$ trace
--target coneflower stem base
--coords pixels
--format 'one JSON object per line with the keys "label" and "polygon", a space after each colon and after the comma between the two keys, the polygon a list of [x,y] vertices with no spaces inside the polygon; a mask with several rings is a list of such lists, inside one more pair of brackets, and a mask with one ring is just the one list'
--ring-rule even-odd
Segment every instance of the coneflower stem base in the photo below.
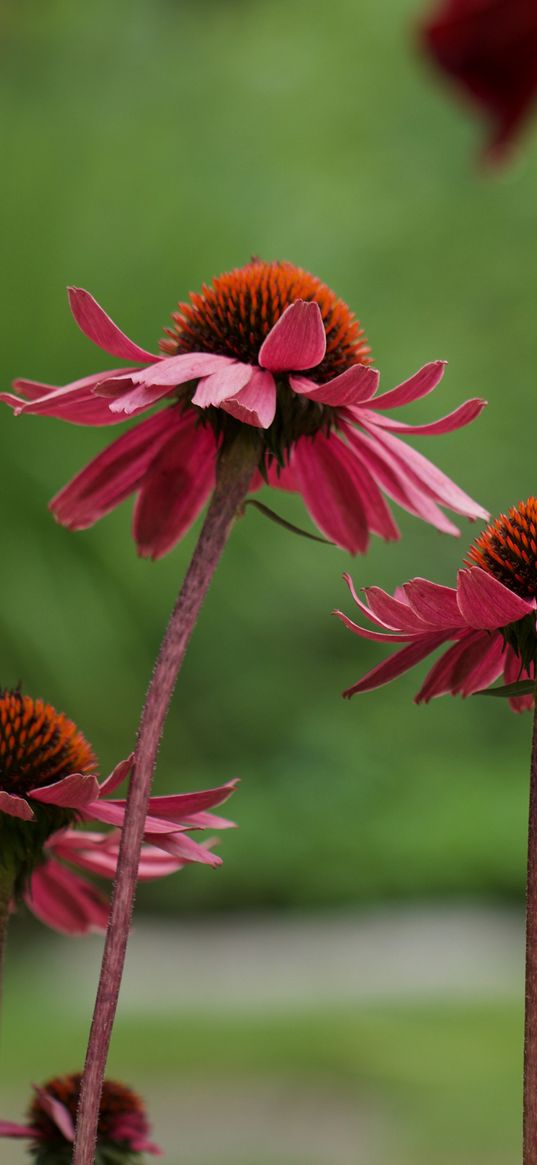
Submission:
{"label": "coneflower stem base", "polygon": [[139,726],[134,767],[130,782],[109,923],[80,1096],[73,1160],[73,1165],[93,1165],[101,1092],[112,1029],[120,987],[131,920],[147,807],[160,739],[176,680],[200,609],[221,556],[234,520],[241,508],[250,485],[259,454],[251,435],[246,433],[243,439],[240,435],[220,456],[215,490],[189,567],[168,624],[148,690]]}
{"label": "coneflower stem base", "polygon": [[526,950],[525,995],[524,1063],[523,1140],[523,1165],[537,1165],[537,692],[536,688],[530,773],[527,880],[526,899]]}

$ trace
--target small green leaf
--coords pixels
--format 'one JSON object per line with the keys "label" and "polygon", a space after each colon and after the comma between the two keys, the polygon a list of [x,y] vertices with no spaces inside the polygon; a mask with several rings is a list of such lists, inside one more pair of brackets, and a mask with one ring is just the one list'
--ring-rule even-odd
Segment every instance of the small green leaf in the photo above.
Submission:
{"label": "small green leaf", "polygon": [[473,693],[475,695],[508,698],[533,694],[535,691],[536,684],[535,680],[529,679],[525,679],[509,684],[493,688],[484,689]]}
{"label": "small green leaf", "polygon": [[284,519],[262,503],[254,499],[247,499],[244,504],[244,508],[249,505],[253,506],[266,517],[291,532],[302,537],[328,545],[334,546],[334,543],[322,537],[309,532],[291,523]]}

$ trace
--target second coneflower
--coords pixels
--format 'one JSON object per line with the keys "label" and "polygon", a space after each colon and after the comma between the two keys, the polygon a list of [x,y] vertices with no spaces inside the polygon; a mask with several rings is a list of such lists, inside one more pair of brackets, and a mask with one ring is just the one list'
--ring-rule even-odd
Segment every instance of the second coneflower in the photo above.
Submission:
{"label": "second coneflower", "polygon": [[161,402],[168,406],[136,424],[90,463],[53,500],[50,507],[58,520],[75,531],[91,525],[134,492],[137,496],[132,530],[140,553],[155,558],[165,554],[187,530],[213,490],[219,451],[243,430],[255,451],[249,489],[256,489],[266,480],[271,486],[300,493],[315,523],[329,539],[354,554],[366,552],[370,532],[392,541],[400,536],[384,495],[446,534],[459,532],[442,511],[443,506],[471,519],[486,516],[485,511],[429,461],[398,437],[445,434],[473,421],[485,405],[481,399],[468,400],[449,415],[429,423],[411,425],[386,415],[434,391],[444,372],[444,362],[432,361],[396,388],[378,396],[379,373],[371,367],[370,351],[358,320],[343,301],[319,279],[290,263],[254,261],[215,279],[178,308],[159,356],[146,351],[126,337],[87,291],[70,288],[70,307],[81,330],[109,355],[145,365],[96,373],[59,388],[26,380],[15,381],[20,397],[5,393],[0,397],[18,413],[48,416],[83,425],[110,425],[145,413]]}
{"label": "second coneflower", "polygon": [[[335,612],[351,631],[366,639],[399,647],[397,651],[344,692],[347,697],[374,689],[396,678],[448,643],[452,643],[431,668],[415,699],[419,702],[449,693],[469,696],[477,692],[508,698],[514,711],[535,709],[530,774],[530,797],[528,843],[524,1073],[524,1165],[535,1165],[537,1158],[537,715],[536,702],[537,620],[537,499],[531,496],[494,520],[471,547],[464,567],[459,573],[456,587],[448,587],[417,577],[396,590],[392,595],[377,587],[364,588],[365,601],[361,599],[346,576],[356,604],[371,626],[358,624],[339,611]],[[506,683],[498,688],[488,687],[501,675]]]}

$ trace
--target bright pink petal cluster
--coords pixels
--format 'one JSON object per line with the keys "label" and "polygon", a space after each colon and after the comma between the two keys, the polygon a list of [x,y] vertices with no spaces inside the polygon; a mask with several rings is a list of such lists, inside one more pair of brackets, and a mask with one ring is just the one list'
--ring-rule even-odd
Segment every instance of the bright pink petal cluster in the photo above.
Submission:
{"label": "bright pink petal cluster", "polygon": [[48,416],[83,425],[106,425],[141,415],[162,401],[167,404],[122,435],[78,474],[50,503],[56,519],[72,530],[89,527],[134,492],[137,496],[133,522],[134,537],[140,553],[157,559],[171,549],[193,522],[214,487],[217,456],[222,441],[240,425],[248,425],[259,448],[259,469],[251,483],[254,490],[267,481],[271,486],[300,493],[315,523],[327,537],[353,554],[366,552],[370,533],[392,541],[400,536],[384,495],[443,532],[458,535],[458,530],[439,507],[444,506],[471,519],[487,516],[485,511],[428,460],[399,439],[399,435],[439,435],[463,427],[478,416],[486,402],[474,398],[434,423],[409,425],[386,416],[386,412],[422,398],[436,388],[444,373],[444,362],[434,361],[388,393],[376,397],[380,374],[371,367],[361,328],[346,306],[323,283],[290,264],[254,262],[218,278],[176,313],[172,339],[162,343],[172,355],[153,355],[130,340],[85,290],[70,288],[71,311],[84,334],[112,356],[145,365],[97,373],[61,387],[25,380],[15,381],[19,396],[4,392],[0,397],[18,413]]}
{"label": "bright pink petal cluster", "polygon": [[[402,675],[446,643],[453,643],[429,671],[415,699],[419,703],[446,694],[468,696],[486,688],[502,675],[506,684],[536,679],[537,640],[536,621],[537,595],[537,500],[530,498],[493,522],[479,538],[469,554],[467,567],[459,571],[456,589],[440,585],[423,578],[415,578],[396,590],[393,596],[376,586],[364,588],[365,602],[357,595],[349,575],[345,576],[355,602],[371,626],[359,625],[340,611],[335,612],[347,628],[362,638],[399,647],[396,652],[343,693],[347,697],[377,688]],[[512,696],[509,704],[518,712],[533,708],[534,698],[532,693]]]}
{"label": "bright pink petal cluster", "polygon": [[[66,1146],[74,1143],[75,1123],[81,1076],[77,1073],[52,1079],[40,1087],[34,1086],[34,1097],[30,1106],[27,1125],[0,1120],[0,1136],[32,1141],[32,1153],[38,1161],[42,1158],[51,1163],[55,1160],[64,1161]],[[149,1153],[160,1156],[162,1150],[149,1139],[150,1129],[142,1099],[130,1089],[114,1081],[105,1080],[102,1093],[97,1146],[100,1150],[103,1162],[132,1162],[132,1154]]]}
{"label": "bright pink petal cluster", "polygon": [[433,13],[423,24],[421,35],[425,47],[436,63],[474,104],[483,111],[490,125],[490,135],[486,153],[489,160],[498,161],[503,158],[528,117],[537,99],[537,6],[534,0],[440,0]]}
{"label": "bright pink petal cluster", "polygon": [[[126,799],[112,799],[104,795],[113,791],[128,775],[132,762],[131,758],[119,764],[111,775],[100,785],[91,777],[92,783],[78,784],[75,798],[65,787],[40,790],[38,800],[73,810],[80,821],[97,821],[116,827],[105,834],[67,827],[56,832],[44,843],[45,860],[34,869],[24,894],[25,903],[41,921],[61,933],[79,935],[106,930],[109,910],[108,899],[93,882],[81,876],[79,870],[111,880],[115,878]],[[215,868],[222,861],[211,849],[212,842],[201,844],[188,835],[190,831],[229,828],[233,823],[206,810],[223,803],[233,792],[237,782],[231,781],[218,788],[191,793],[151,797],[145,822],[143,847],[138,869],[138,880],[147,881],[166,876],[193,862],[200,862]]]}

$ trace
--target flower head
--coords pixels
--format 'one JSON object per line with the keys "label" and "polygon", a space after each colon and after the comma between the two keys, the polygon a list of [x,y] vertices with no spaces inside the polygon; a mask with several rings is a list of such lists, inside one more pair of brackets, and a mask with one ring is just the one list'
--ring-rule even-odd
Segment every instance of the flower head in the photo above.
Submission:
{"label": "flower head", "polygon": [[504,157],[528,116],[537,96],[537,7],[534,0],[441,0],[433,14],[423,23],[422,36],[425,47],[439,66],[455,83],[469,99],[483,111],[490,125],[490,134],[485,155],[492,161],[499,161]]}
{"label": "flower head", "polygon": [[[108,901],[95,886],[75,873],[76,867],[109,879],[115,876],[126,799],[109,797],[126,779],[134,762],[132,756],[120,762],[102,783],[93,772],[97,765],[95,754],[75,724],[42,700],[8,690],[0,692],[0,862],[12,873],[15,898],[22,893],[32,912],[54,928],[69,933],[82,933],[107,927]],[[201,844],[189,836],[190,831],[226,828],[232,823],[207,811],[229,798],[236,783],[232,781],[218,788],[190,793],[150,797],[144,830],[144,845],[137,875],[142,880],[165,876],[193,861],[217,867],[222,861],[207,844]],[[72,828],[78,822],[98,822],[114,828],[105,834]]]}
{"label": "flower head", "polygon": [[[81,1073],[52,1078],[40,1087],[34,1087],[34,1096],[29,1108],[26,1126],[0,1120],[0,1136],[30,1140],[29,1151],[37,1165],[70,1165],[81,1079]],[[135,1092],[121,1083],[105,1080],[101,1100],[96,1149],[96,1165],[136,1165],[144,1152],[160,1155],[161,1149],[149,1140],[150,1127],[142,1100]]]}
{"label": "flower head", "polygon": [[390,541],[400,536],[383,494],[437,528],[456,535],[458,531],[438,507],[445,506],[472,519],[488,515],[427,459],[398,439],[397,434],[433,435],[455,430],[476,418],[486,402],[474,398],[436,422],[413,426],[389,418],[384,413],[429,394],[443,377],[444,362],[431,362],[395,389],[376,397],[379,382],[361,326],[345,303],[318,279],[289,263],[254,262],[218,277],[177,309],[158,356],[131,342],[85,290],[70,288],[71,311],[83,332],[99,346],[117,358],[146,365],[102,372],[60,387],[24,380],[14,382],[21,395],[0,394],[15,412],[49,416],[84,425],[106,425],[136,417],[162,402],[167,405],[132,427],[80,472],[50,503],[57,521],[72,529],[87,528],[131,494],[137,493],[133,532],[140,553],[156,558],[167,552],[191,525],[213,488],[218,455],[223,443],[248,432],[257,451],[258,467],[251,484],[253,491],[264,484],[301,493],[314,521],[329,538],[352,553],[365,553],[372,532]]}
{"label": "flower head", "polygon": [[[416,697],[418,703],[448,693],[468,696],[487,687],[502,675],[508,685],[520,680],[535,682],[537,654],[537,500],[531,497],[491,523],[470,548],[465,568],[459,571],[456,588],[446,587],[422,578],[414,578],[391,595],[376,587],[364,588],[365,602],[359,598],[349,577],[345,576],[356,604],[374,629],[355,623],[340,611],[335,612],[348,628],[363,638],[403,646],[344,693],[346,697],[382,686],[411,668],[447,642],[453,643],[430,670]],[[534,707],[532,691],[513,695],[509,702],[514,711],[521,711]]]}

